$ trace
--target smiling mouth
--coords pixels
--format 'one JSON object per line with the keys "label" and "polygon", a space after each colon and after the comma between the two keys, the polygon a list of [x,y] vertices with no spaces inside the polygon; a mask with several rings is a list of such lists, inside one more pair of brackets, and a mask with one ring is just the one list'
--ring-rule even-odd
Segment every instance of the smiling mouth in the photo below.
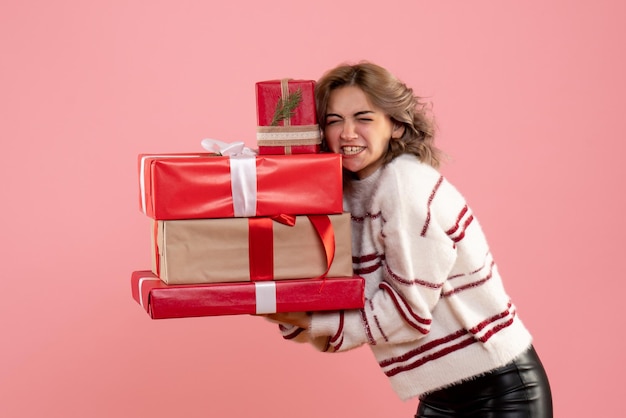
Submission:
{"label": "smiling mouth", "polygon": [[347,156],[358,154],[360,152],[365,149],[365,147],[357,146],[343,146],[342,149],[343,154]]}

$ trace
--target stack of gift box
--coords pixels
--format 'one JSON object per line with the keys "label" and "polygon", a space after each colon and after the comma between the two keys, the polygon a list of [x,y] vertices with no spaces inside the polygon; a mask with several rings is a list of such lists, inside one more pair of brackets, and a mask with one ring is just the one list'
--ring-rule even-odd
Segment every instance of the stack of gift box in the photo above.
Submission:
{"label": "stack of gift box", "polygon": [[364,303],[364,280],[352,273],[350,214],[343,212],[341,155],[320,152],[320,134],[316,119],[313,81],[284,79],[257,83],[257,150],[251,150],[240,144],[226,144],[215,141],[203,141],[203,147],[214,152],[139,155],[140,208],[150,221],[152,265],[150,270],[134,271],[131,276],[132,296],[154,319],[223,315],[351,309],[361,308]]}

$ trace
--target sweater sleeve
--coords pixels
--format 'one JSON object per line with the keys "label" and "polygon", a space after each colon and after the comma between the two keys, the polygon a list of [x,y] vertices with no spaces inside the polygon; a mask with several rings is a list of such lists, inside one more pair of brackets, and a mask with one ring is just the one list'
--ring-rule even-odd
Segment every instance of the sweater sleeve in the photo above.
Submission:
{"label": "sweater sleeve", "polygon": [[[407,177],[408,172],[397,169],[386,174],[378,188],[383,193],[376,193],[372,200],[369,223],[362,232],[365,243],[361,249],[361,255],[379,257],[375,270],[363,268],[365,280],[376,284],[376,288],[370,292],[363,309],[336,313],[314,313],[310,333],[313,338],[329,336],[330,351],[343,351],[365,344],[397,344],[422,338],[429,333],[433,311],[440,297],[443,286],[456,260],[456,247],[438,223],[442,216],[433,212],[433,197],[441,191],[442,177],[433,171],[425,170],[428,175],[419,179],[419,184]],[[451,199],[455,206],[461,203]]]}
{"label": "sweater sleeve", "polygon": [[310,333],[310,331],[293,325],[280,323],[278,326],[280,333],[285,340],[289,340],[300,343],[309,343],[320,351],[328,351],[330,348],[330,338],[325,336],[313,337]]}

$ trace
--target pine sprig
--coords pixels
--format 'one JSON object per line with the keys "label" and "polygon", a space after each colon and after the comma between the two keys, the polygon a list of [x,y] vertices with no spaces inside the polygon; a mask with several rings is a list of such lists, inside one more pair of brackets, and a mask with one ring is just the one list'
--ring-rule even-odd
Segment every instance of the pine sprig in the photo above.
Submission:
{"label": "pine sprig", "polygon": [[278,100],[272,121],[271,120],[270,126],[277,126],[280,121],[291,118],[302,100],[302,93],[301,89],[297,89],[296,91],[291,94],[289,94],[285,97],[282,97]]}

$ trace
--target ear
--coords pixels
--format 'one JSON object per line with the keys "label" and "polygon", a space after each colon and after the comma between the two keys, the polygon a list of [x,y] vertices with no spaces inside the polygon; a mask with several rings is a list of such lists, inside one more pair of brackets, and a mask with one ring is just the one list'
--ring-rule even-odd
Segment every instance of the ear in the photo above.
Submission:
{"label": "ear", "polygon": [[393,128],[391,138],[393,139],[397,139],[401,138],[405,131],[405,127],[404,124],[395,122],[393,124]]}

